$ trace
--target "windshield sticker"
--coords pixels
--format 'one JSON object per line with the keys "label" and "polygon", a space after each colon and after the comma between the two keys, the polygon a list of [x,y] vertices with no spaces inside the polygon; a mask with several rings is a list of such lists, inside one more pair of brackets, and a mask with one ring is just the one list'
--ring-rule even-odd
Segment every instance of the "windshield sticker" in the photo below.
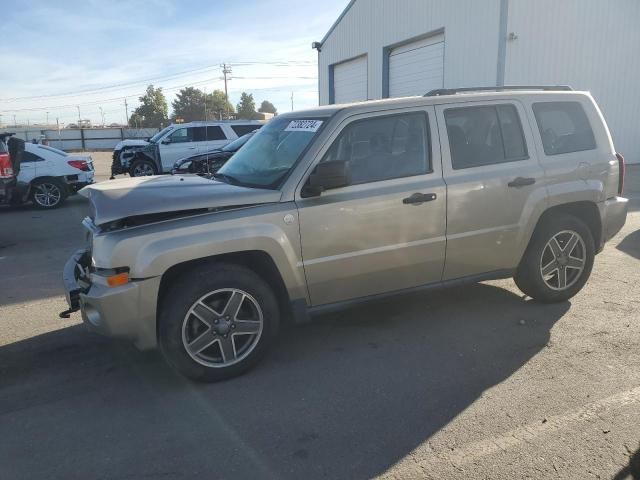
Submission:
{"label": "windshield sticker", "polygon": [[319,129],[323,122],[319,120],[292,120],[289,124],[285,129],[285,131],[315,132]]}

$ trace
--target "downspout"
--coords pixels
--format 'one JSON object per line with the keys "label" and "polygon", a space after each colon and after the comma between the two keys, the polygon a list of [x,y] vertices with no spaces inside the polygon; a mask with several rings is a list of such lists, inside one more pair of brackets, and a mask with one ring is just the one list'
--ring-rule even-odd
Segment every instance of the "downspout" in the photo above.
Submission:
{"label": "downspout", "polygon": [[498,50],[496,82],[496,86],[505,86],[506,55],[507,32],[508,24],[508,14],[509,0],[500,0],[500,20],[499,27]]}

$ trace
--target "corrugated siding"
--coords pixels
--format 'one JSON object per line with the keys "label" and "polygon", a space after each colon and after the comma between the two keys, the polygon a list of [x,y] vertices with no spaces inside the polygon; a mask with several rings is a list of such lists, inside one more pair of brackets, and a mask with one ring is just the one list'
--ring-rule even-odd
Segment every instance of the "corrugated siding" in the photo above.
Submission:
{"label": "corrugated siding", "polygon": [[338,64],[334,65],[334,94],[336,103],[343,103],[361,101],[367,100],[367,57],[363,56],[358,58]]}
{"label": "corrugated siding", "polygon": [[428,39],[409,43],[391,51],[389,57],[389,97],[397,97],[419,95],[431,90],[443,87],[444,71],[444,52],[445,48],[444,35],[437,35]]}
{"label": "corrugated siding", "polygon": [[360,55],[368,54],[368,95],[370,99],[382,98],[383,68],[383,49],[444,28],[445,46],[444,83],[446,87],[469,85],[493,85],[496,81],[500,11],[500,0],[357,0],[327,39],[319,55],[319,80],[320,104],[327,104],[329,100],[329,66]]}
{"label": "corrugated siding", "polygon": [[601,108],[611,131],[616,149],[625,155],[627,161],[635,163],[640,162],[640,96],[638,85],[640,74],[640,29],[637,24],[640,19],[640,0],[535,0],[509,0],[508,32],[513,32],[518,39],[507,41],[505,83],[554,83],[569,84],[578,89],[590,91]]}

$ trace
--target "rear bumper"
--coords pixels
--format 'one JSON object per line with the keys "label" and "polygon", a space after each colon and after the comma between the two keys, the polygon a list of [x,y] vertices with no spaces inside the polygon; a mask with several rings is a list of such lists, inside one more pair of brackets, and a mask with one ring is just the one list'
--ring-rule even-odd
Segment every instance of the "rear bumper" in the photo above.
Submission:
{"label": "rear bumper", "polygon": [[60,316],[80,310],[83,321],[90,330],[107,336],[127,339],[134,342],[137,347],[143,350],[157,347],[156,326],[156,307],[160,282],[160,277],[132,281],[119,287],[109,287],[95,283],[90,283],[85,269],[87,250],[79,250],[66,262],[63,274],[63,280],[69,309]]}
{"label": "rear bumper", "polygon": [[604,244],[619,232],[625,224],[628,211],[628,199],[621,197],[613,197],[600,204],[600,210],[602,225],[602,233],[600,249],[604,246]]}

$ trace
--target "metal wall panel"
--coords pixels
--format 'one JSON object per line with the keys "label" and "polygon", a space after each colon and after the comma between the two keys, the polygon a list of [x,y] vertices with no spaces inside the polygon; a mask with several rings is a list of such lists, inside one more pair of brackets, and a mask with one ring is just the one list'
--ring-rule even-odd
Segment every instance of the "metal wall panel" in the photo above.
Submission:
{"label": "metal wall panel", "polygon": [[444,76],[444,53],[445,49],[444,34],[435,36],[409,43],[396,48],[392,49],[389,55],[389,97],[396,97],[416,95],[422,95],[431,90],[438,88],[443,88]]}
{"label": "metal wall panel", "polygon": [[344,103],[362,101],[367,100],[367,57],[364,56],[338,64],[333,67],[334,103]]}
{"label": "metal wall panel", "polygon": [[640,2],[636,0],[537,0],[533,2],[526,0],[509,0],[508,29],[509,33],[506,50],[505,83],[517,83],[568,84],[577,89],[590,91],[601,108],[610,129],[616,149],[631,163],[640,163],[640,141],[638,117],[640,113],[640,94],[637,86],[640,75],[640,29],[637,24],[640,19]]}
{"label": "metal wall panel", "polygon": [[388,48],[443,29],[446,40],[444,56],[444,87],[453,87],[472,85],[494,85],[496,81],[500,11],[500,0],[404,0],[400,1],[380,0],[357,0],[324,42],[319,53],[319,82],[320,104],[329,104],[329,73],[331,65],[362,55],[368,54],[368,97],[372,100],[383,96],[383,75],[388,73],[383,67]]}

